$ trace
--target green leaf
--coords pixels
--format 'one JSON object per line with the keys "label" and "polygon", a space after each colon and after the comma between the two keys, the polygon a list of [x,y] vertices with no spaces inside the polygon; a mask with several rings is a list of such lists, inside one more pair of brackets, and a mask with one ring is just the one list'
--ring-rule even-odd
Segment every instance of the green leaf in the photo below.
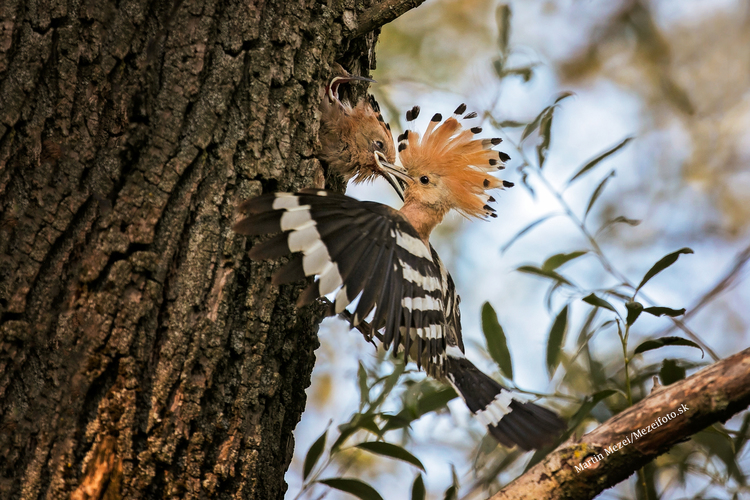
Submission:
{"label": "green leaf", "polygon": [[545,295],[545,306],[547,311],[550,312],[552,311],[552,303],[554,294],[564,285],[560,281],[553,283],[553,285],[549,287]]}
{"label": "green leaf", "polygon": [[584,217],[584,221],[595,203],[600,196],[604,189],[607,183],[611,178],[615,176],[615,172],[613,169],[600,183],[594,191],[590,199],[585,212]]}
{"label": "green leaf", "polygon": [[388,421],[380,432],[384,433],[390,430],[408,427],[412,421],[419,419],[424,414],[446,408],[447,402],[459,396],[452,387],[444,385],[437,385],[427,380],[416,383],[412,383],[402,396],[403,406],[401,411],[397,415],[380,414],[383,419]]}
{"label": "green leaf", "polygon": [[504,71],[504,75],[511,76],[520,76],[526,83],[530,81],[533,76],[533,69],[536,65],[530,65],[532,66],[527,66],[507,69]]}
{"label": "green leaf", "polygon": [[418,418],[427,413],[441,409],[446,407],[447,403],[458,396],[454,389],[451,387],[445,387],[440,389],[427,392],[420,396],[417,403],[417,418]]}
{"label": "green leaf", "polygon": [[307,478],[322,454],[325,447],[327,432],[327,428],[322,435],[312,444],[308,451],[304,461],[303,470],[303,480]]}
{"label": "green leaf", "polygon": [[381,432],[385,432],[390,430],[404,428],[409,426],[413,420],[413,419],[409,414],[408,410],[403,410],[396,415],[386,414],[381,415],[386,422]]}
{"label": "green leaf", "polygon": [[425,500],[426,493],[424,483],[421,474],[418,474],[413,484],[411,494],[411,500]]}
{"label": "green leaf", "polygon": [[588,250],[584,250],[580,251],[576,251],[569,253],[560,253],[552,256],[545,260],[542,266],[542,269],[548,271],[552,271],[570,261],[578,258],[588,253]]}
{"label": "green leaf", "polygon": [[571,91],[562,91],[555,100],[554,103],[555,105],[560,103],[563,100],[567,98],[575,95],[575,93]]}
{"label": "green leaf", "polygon": [[512,120],[505,120],[500,122],[496,122],[498,128],[518,128],[527,125],[526,123]]}
{"label": "green leaf", "polygon": [[547,157],[548,152],[551,142],[551,129],[555,106],[552,106],[549,110],[541,119],[539,128],[540,138],[541,139],[537,147],[537,151],[538,165],[539,169],[542,169]]}
{"label": "green leaf", "polygon": [[[539,128],[541,120],[548,114],[551,114],[553,109],[563,100],[575,94],[571,92],[567,92],[567,91],[560,94],[556,99],[553,104],[553,105],[545,107],[537,116],[534,120],[527,125],[523,132],[520,141],[521,143],[538,128]],[[549,119],[551,122],[551,115]]]}
{"label": "green leaf", "polygon": [[407,462],[417,467],[423,471],[425,471],[424,467],[419,459],[402,447],[391,443],[374,441],[360,443],[355,447],[372,453]]}
{"label": "green leaf", "polygon": [[360,360],[358,370],[358,382],[360,394],[360,411],[364,410],[365,405],[369,403],[369,388],[367,384],[367,374],[365,368]]}
{"label": "green leaf", "polygon": [[709,427],[693,435],[691,439],[698,443],[707,450],[709,455],[713,455],[719,458],[726,466],[727,473],[735,479],[738,483],[743,485],[746,483],[746,479],[735,458],[735,450],[731,439],[725,431],[715,423],[714,426]]}
{"label": "green leaf", "polygon": [[628,136],[617,145],[602,153],[585,164],[566,184],[569,185],[599,164],[603,160],[617,152],[629,143],[633,138]]}
{"label": "green leaf", "polygon": [[360,428],[360,427],[348,424],[343,424],[338,427],[340,432],[339,436],[336,440],[331,447],[331,452],[334,453],[339,450],[346,440]]}
{"label": "green leaf", "polygon": [[357,479],[351,478],[328,478],[330,479],[319,480],[318,482],[343,492],[348,493],[362,500],[383,500],[382,496],[373,488],[369,485]]}
{"label": "green leaf", "polygon": [[683,308],[678,310],[665,307],[649,307],[642,310],[645,312],[658,317],[665,315],[672,317],[676,317],[685,314],[686,310],[687,309]]}
{"label": "green leaf", "polygon": [[496,10],[496,19],[499,35],[498,43],[501,54],[507,57],[509,46],[509,42],[511,30],[511,10],[508,4],[500,4]]}
{"label": "green leaf", "polygon": [[608,309],[616,313],[617,311],[609,302],[597,296],[593,293],[581,299],[585,302],[597,307]]}
{"label": "green leaf", "polygon": [[368,412],[373,411],[380,407],[397,383],[401,375],[405,369],[405,365],[402,363],[395,364],[393,372],[386,377],[385,378],[383,389],[374,403],[371,404]]}
{"label": "green leaf", "polygon": [[455,465],[451,464],[452,479],[452,483],[450,487],[445,490],[444,496],[444,500],[458,500],[459,482],[458,476],[455,469]]}
{"label": "green leaf", "polygon": [[702,353],[702,358],[704,355],[704,351],[699,345],[692,341],[679,337],[674,337],[670,336],[668,337],[663,337],[658,339],[648,340],[642,343],[635,349],[634,354],[635,355],[651,350],[652,350],[667,346],[687,346],[699,349]]}
{"label": "green leaf", "polygon": [[642,304],[638,302],[633,301],[629,301],[626,303],[627,315],[626,322],[629,326],[635,323],[635,322],[641,313],[644,309]]}
{"label": "green leaf", "polygon": [[501,55],[493,60],[493,67],[498,78],[501,79],[506,75],[505,66],[506,58],[502,55]]}
{"label": "green leaf", "polygon": [[509,247],[524,235],[538,225],[547,220],[553,217],[564,215],[561,213],[553,213],[544,216],[531,223],[524,228],[511,238],[506,244],[501,247],[501,253],[505,253]]}
{"label": "green leaf", "polygon": [[372,415],[368,415],[359,422],[359,428],[366,430],[379,437],[381,437],[383,433],[377,424],[374,419],[375,415],[371,414]]}
{"label": "green leaf", "polygon": [[522,142],[538,128],[541,120],[544,115],[548,112],[551,107],[547,106],[537,116],[534,120],[527,125],[524,130],[521,137],[520,142]]}
{"label": "green leaf", "polygon": [[623,216],[619,216],[615,218],[610,220],[609,220],[603,224],[597,232],[597,235],[601,233],[606,229],[611,226],[615,224],[622,223],[629,225],[632,227],[638,226],[641,222],[641,220],[631,219],[627,218]]}
{"label": "green leaf", "polygon": [[585,344],[583,343],[588,343],[591,336],[597,329],[591,330],[591,326],[599,311],[598,308],[591,308],[579,332],[576,344],[579,348]]}
{"label": "green leaf", "polygon": [[686,374],[685,368],[678,365],[676,361],[672,359],[664,359],[662,366],[659,372],[659,375],[662,385],[667,386],[685,378]]}
{"label": "green leaf", "polygon": [[692,249],[686,247],[669,254],[662,258],[655,264],[652,267],[644,276],[637,288],[636,293],[652,278],[660,272],[674,264],[681,254],[692,254],[694,253]]}
{"label": "green leaf", "polygon": [[735,436],[734,443],[734,447],[737,453],[741,452],[750,435],[747,430],[750,430],[750,411],[744,415],[743,421],[738,431]]}
{"label": "green leaf", "polygon": [[607,223],[612,224],[623,223],[629,225],[633,227],[638,226],[642,221],[638,219],[630,219],[626,217],[622,216],[618,216]]}
{"label": "green leaf", "polygon": [[599,402],[617,393],[617,390],[607,389],[598,392],[586,398],[584,402],[570,419],[571,424],[569,429],[572,431],[584,420]]}
{"label": "green leaf", "polygon": [[366,413],[357,413],[353,414],[349,422],[344,423],[338,426],[340,434],[339,436],[331,447],[332,452],[337,452],[348,438],[356,432],[361,429],[367,430],[379,436],[381,436],[384,430],[380,430],[374,420],[377,414],[368,412]]}
{"label": "green leaf", "polygon": [[571,286],[573,286],[571,282],[562,276],[555,272],[542,269],[535,266],[525,265],[517,268],[517,271],[524,272],[522,273],[532,274],[552,279],[561,283]]}
{"label": "green leaf", "polygon": [[481,316],[482,324],[482,330],[485,337],[490,355],[500,368],[504,376],[511,380],[513,379],[512,359],[508,348],[505,334],[499,322],[495,311],[489,302],[485,302],[482,308]]}
{"label": "green leaf", "polygon": [[555,369],[559,363],[560,353],[564,342],[567,329],[569,305],[566,305],[556,317],[550,330],[547,347],[547,366],[550,379],[554,374]]}
{"label": "green leaf", "polygon": [[457,491],[456,487],[452,485],[444,491],[444,500],[457,500],[458,496],[457,495]]}

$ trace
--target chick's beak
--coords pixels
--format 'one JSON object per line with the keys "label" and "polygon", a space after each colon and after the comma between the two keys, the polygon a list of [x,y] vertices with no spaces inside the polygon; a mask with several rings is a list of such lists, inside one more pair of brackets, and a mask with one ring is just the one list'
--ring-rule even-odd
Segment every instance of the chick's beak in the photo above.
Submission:
{"label": "chick's beak", "polygon": [[382,172],[386,174],[390,174],[401,180],[408,182],[413,182],[414,179],[408,174],[405,168],[388,162],[383,153],[377,150],[374,154],[376,163]]}
{"label": "chick's beak", "polygon": [[407,174],[404,168],[388,162],[383,153],[377,150],[374,154],[375,161],[382,175],[392,186],[403,202],[404,198],[404,187],[401,185],[413,181],[413,178]]}
{"label": "chick's beak", "polygon": [[338,86],[343,83],[346,83],[356,81],[362,81],[372,83],[378,83],[374,80],[366,77],[355,75],[348,75],[346,76],[340,76],[333,78],[328,87],[328,95],[331,101],[338,101]]}

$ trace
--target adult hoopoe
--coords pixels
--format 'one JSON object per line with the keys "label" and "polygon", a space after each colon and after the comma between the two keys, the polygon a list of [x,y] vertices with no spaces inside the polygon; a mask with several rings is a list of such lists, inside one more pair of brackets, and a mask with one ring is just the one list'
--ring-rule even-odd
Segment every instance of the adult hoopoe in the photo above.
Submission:
{"label": "adult hoopoe", "polygon": [[[508,156],[492,149],[501,139],[473,139],[482,129],[463,130],[458,120],[467,108],[461,104],[453,116],[444,122],[439,114],[433,117],[423,138],[411,130],[399,137],[399,151],[407,175],[389,162],[381,152],[373,152],[374,161],[383,173],[391,173],[406,183],[403,207],[398,211],[378,203],[360,201],[333,192],[310,189],[293,194],[279,193],[263,195],[245,202],[239,207],[247,216],[235,225],[235,232],[247,235],[282,233],[252,247],[249,256],[254,259],[276,258],[291,253],[296,253],[271,279],[277,285],[316,275],[320,277],[299,296],[298,306],[305,305],[324,295],[336,292],[328,314],[339,314],[359,296],[359,300],[350,317],[353,327],[363,323],[374,310],[370,325],[388,350],[392,343],[432,376],[450,381],[469,408],[500,442],[507,446],[518,445],[527,451],[550,443],[566,426],[555,413],[529,402],[508,390],[479,370],[464,356],[458,296],[452,279],[429,242],[430,233],[452,208],[469,217],[496,216],[489,204],[496,201],[485,191],[513,184],[493,177],[489,172],[501,169]],[[420,110],[416,106],[406,114],[408,122],[417,118]]]}
{"label": "adult hoopoe", "polygon": [[377,176],[383,176],[402,197],[402,187],[390,176],[382,172],[375,161],[375,153],[381,153],[388,162],[393,163],[397,157],[390,127],[383,119],[377,102],[371,94],[353,106],[348,102],[339,99],[339,86],[343,83],[358,81],[374,82],[368,78],[351,75],[337,64],[335,70],[337,74],[327,86],[321,105],[321,125],[319,133],[321,148],[318,157],[326,163],[330,169],[343,176],[345,182],[352,180],[356,183],[374,180]]}

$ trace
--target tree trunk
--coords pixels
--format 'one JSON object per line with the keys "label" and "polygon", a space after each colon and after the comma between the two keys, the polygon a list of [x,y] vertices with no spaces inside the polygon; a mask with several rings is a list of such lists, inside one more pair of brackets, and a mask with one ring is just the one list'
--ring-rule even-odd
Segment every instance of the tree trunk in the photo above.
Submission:
{"label": "tree trunk", "polygon": [[321,90],[335,60],[354,72],[366,74],[373,65],[374,34],[357,34],[356,17],[373,0],[333,2],[174,0],[2,0],[0,8],[0,498],[72,498],[282,498],[286,488],[283,477],[293,451],[292,432],[304,408],[317,342],[318,313],[312,308],[298,311],[293,306],[300,287],[271,287],[269,277],[275,265],[250,263],[245,255],[248,242],[231,231],[236,203],[263,191],[290,190],[323,183],[324,172],[315,155]]}

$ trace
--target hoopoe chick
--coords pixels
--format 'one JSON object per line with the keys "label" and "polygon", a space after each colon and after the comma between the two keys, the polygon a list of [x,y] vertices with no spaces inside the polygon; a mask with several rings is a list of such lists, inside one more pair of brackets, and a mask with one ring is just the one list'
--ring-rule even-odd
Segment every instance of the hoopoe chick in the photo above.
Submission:
{"label": "hoopoe chick", "polygon": [[364,77],[351,75],[338,65],[339,75],[333,78],[327,87],[321,106],[322,115],[319,135],[321,144],[319,158],[328,164],[329,168],[343,177],[345,182],[352,180],[356,183],[370,181],[381,175],[389,181],[398,192],[400,188],[391,177],[381,172],[374,159],[375,153],[382,154],[386,161],[393,163],[396,157],[396,153],[390,126],[384,121],[378,104],[370,94],[353,106],[349,102],[340,100],[338,91],[340,84],[355,81],[374,81]]}
{"label": "hoopoe chick", "polygon": [[[369,324],[387,349],[393,344],[395,353],[404,351],[406,360],[412,358],[432,376],[451,383],[469,408],[500,442],[508,446],[517,445],[526,450],[548,445],[566,426],[555,413],[525,400],[480,371],[464,356],[458,296],[452,279],[429,241],[430,232],[452,208],[467,216],[482,217],[495,215],[488,204],[495,200],[485,191],[513,184],[495,179],[489,172],[500,168],[508,156],[491,149],[500,139],[474,139],[477,129],[463,130],[455,116],[438,125],[443,119],[436,114],[422,138],[417,133],[407,132],[400,139],[401,158],[407,173],[397,168],[378,151],[373,155],[380,175],[392,174],[406,183],[404,207],[399,211],[378,203],[360,201],[329,191],[313,190],[265,195],[246,201],[239,208],[247,215],[233,227],[236,232],[248,235],[281,233],[253,247],[248,255],[253,259],[275,258],[292,253],[296,254],[272,278],[272,283],[278,285],[314,276],[319,276],[299,297],[298,306],[309,304],[319,297],[336,292],[327,315],[341,314],[358,297],[358,302],[349,316],[352,326],[359,326],[372,314]],[[412,108],[406,118],[411,122],[418,116],[419,108]],[[455,111],[460,117],[466,109],[463,104]]]}

